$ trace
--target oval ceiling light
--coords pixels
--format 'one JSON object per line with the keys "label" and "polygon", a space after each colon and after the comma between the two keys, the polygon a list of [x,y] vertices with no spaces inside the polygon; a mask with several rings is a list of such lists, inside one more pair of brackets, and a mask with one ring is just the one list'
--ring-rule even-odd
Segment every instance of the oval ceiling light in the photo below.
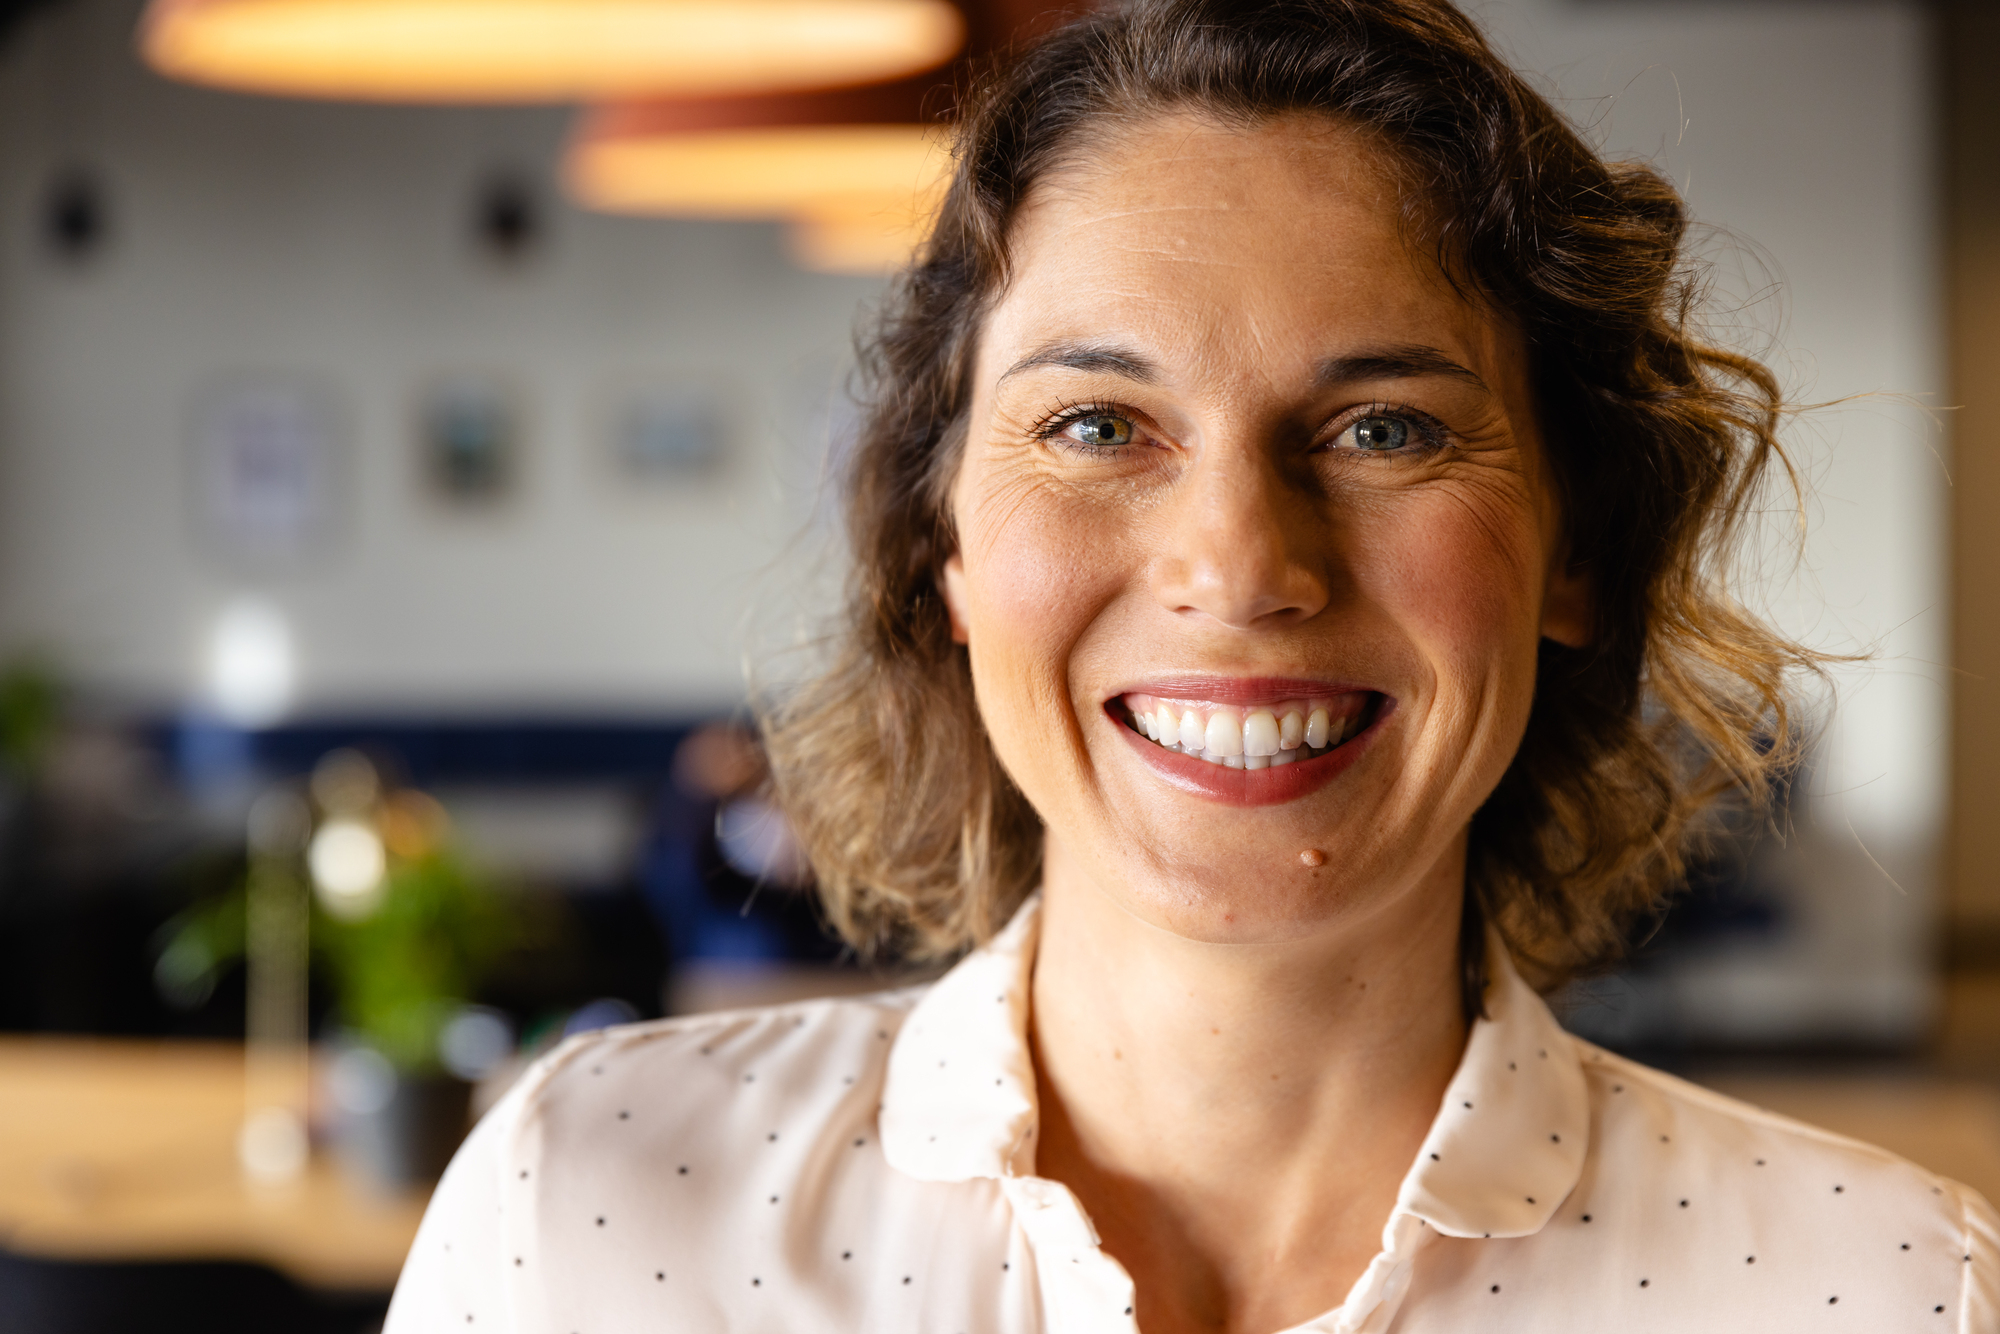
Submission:
{"label": "oval ceiling light", "polygon": [[780,219],[793,221],[793,256],[809,269],[870,272],[902,263],[928,226],[948,178],[949,140],[945,128],[920,114],[935,85],[922,79],[875,87],[761,98],[693,99],[612,104],[585,116],[565,158],[568,192],[583,206],[604,212],[716,219]]}
{"label": "oval ceiling light", "polygon": [[844,201],[919,196],[938,174],[945,152],[938,134],[917,125],[811,124],[719,130],[644,138],[585,138],[568,162],[568,182],[577,199],[588,207],[609,212],[721,219],[779,218],[815,205],[838,209]]}
{"label": "oval ceiling light", "polygon": [[929,197],[883,197],[869,201],[853,198],[808,205],[789,217],[788,248],[793,261],[806,270],[825,273],[876,274],[890,272],[907,264],[930,232],[942,194],[941,190]]}
{"label": "oval ceiling light", "polygon": [[141,24],[138,41],[147,63],[170,78],[238,91],[347,100],[459,103],[553,102],[656,94],[709,95],[827,87],[892,79],[936,66],[951,57],[965,41],[965,22],[947,0],[153,0]]}
{"label": "oval ceiling light", "polygon": [[[578,204],[601,211],[721,219],[779,219],[789,222],[792,257],[804,268],[834,272],[880,272],[904,264],[928,233],[949,182],[949,132],[945,121],[958,92],[951,77],[933,73],[870,86],[776,95],[636,100],[599,107],[581,119],[564,162],[567,189]],[[1096,0],[963,0],[967,56],[975,59],[1016,44],[1095,7]]]}

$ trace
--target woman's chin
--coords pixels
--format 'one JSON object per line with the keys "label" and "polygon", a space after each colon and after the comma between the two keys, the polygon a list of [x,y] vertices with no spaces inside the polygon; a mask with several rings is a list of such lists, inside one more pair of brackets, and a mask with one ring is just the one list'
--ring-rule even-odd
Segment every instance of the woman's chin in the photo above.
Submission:
{"label": "woman's chin", "polygon": [[1176,898],[1147,899],[1141,896],[1131,905],[1136,914],[1156,928],[1190,943],[1237,946],[1280,945],[1305,939],[1320,933],[1341,916],[1340,905],[1310,885],[1271,885],[1256,893],[1203,886]]}
{"label": "woman's chin", "polygon": [[[1185,828],[1178,838],[1111,841],[1090,878],[1116,906],[1153,928],[1192,942],[1235,945],[1276,944],[1310,937],[1354,911],[1356,889],[1374,878],[1340,873],[1327,849],[1335,842],[1321,834],[1316,842],[1266,833],[1255,839],[1256,846],[1217,855],[1222,839],[1208,840]],[[1066,878],[1053,861],[1048,868],[1053,883]],[[1300,857],[1309,848],[1318,858]]]}

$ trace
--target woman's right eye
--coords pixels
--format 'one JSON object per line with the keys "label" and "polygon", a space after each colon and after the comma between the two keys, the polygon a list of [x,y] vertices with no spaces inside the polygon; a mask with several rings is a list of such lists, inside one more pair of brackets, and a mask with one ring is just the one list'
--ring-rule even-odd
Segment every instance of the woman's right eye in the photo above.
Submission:
{"label": "woman's right eye", "polygon": [[1092,413],[1071,420],[1061,429],[1063,435],[1089,448],[1112,448],[1130,443],[1135,433],[1131,420],[1112,414]]}

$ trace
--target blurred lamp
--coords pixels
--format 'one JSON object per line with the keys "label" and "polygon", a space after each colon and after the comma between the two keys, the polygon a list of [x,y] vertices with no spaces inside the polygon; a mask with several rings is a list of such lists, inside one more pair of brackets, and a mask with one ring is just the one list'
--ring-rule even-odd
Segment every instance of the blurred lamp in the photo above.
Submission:
{"label": "blurred lamp", "polygon": [[836,86],[891,79],[938,65],[956,53],[965,37],[965,20],[947,0],[152,0],[140,26],[138,42],[148,64],[171,78],[239,91],[348,100],[411,102],[551,102],[651,94],[702,95]]}
{"label": "blurred lamp", "polygon": [[569,149],[564,172],[570,194],[585,207],[615,213],[719,219],[789,220],[794,258],[809,268],[827,271],[875,271],[902,263],[925,232],[942,196],[949,165],[948,141],[940,126],[923,118],[930,82],[914,80],[879,87],[753,98],[671,99],[599,107],[583,119]]}
{"label": "blurred lamp", "polygon": [[281,611],[261,599],[246,596],[226,605],[212,629],[208,651],[208,687],[214,703],[225,720],[242,728],[263,728],[280,720],[290,706],[294,683],[294,664],[290,629]]}
{"label": "blurred lamp", "polygon": [[367,918],[382,901],[387,865],[385,848],[374,827],[358,819],[344,817],[327,821],[312,838],[307,851],[308,868],[323,907],[334,917],[351,921]]}
{"label": "blurred lamp", "polygon": [[[836,272],[878,272],[905,264],[929,230],[948,184],[949,146],[943,123],[956,97],[952,80],[934,72],[869,86],[759,95],[677,95],[603,105],[583,118],[564,163],[567,189],[580,205],[607,212],[720,219],[773,219],[789,222],[791,255],[805,268]],[[1023,41],[1095,6],[1096,0],[963,0],[965,55],[975,60]]]}

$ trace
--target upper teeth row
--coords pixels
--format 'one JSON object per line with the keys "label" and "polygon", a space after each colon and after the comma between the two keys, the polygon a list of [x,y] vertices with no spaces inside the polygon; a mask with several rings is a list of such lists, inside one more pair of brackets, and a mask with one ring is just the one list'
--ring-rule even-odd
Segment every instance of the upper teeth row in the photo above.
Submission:
{"label": "upper teeth row", "polygon": [[1245,767],[1263,768],[1268,763],[1288,763],[1298,759],[1301,747],[1316,751],[1338,744],[1344,736],[1348,721],[1346,714],[1320,704],[1309,703],[1254,709],[1246,713],[1216,707],[1205,714],[1189,706],[1128,696],[1133,724],[1154,742],[1225,763],[1235,761]]}

